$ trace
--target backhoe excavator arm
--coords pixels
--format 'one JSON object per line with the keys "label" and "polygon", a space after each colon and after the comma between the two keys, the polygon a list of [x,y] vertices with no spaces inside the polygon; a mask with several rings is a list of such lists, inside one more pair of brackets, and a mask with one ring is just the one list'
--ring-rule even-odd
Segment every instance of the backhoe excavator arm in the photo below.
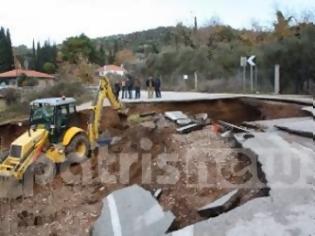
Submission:
{"label": "backhoe excavator arm", "polygon": [[90,118],[90,120],[88,126],[88,134],[91,147],[92,150],[94,150],[96,146],[96,143],[99,138],[99,130],[100,122],[102,114],[103,104],[106,97],[109,101],[113,109],[118,110],[124,109],[123,108],[123,107],[119,100],[117,100],[112,90],[112,88],[108,78],[106,77],[101,77],[100,79],[98,91],[96,98],[93,104],[92,112]]}

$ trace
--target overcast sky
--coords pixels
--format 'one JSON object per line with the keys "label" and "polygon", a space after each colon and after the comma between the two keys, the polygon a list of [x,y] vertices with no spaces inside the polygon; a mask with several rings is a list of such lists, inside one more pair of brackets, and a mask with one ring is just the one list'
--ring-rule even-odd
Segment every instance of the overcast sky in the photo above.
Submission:
{"label": "overcast sky", "polygon": [[249,27],[253,21],[257,21],[266,26],[270,26],[274,18],[274,13],[277,8],[282,9],[286,12],[299,14],[306,10],[315,9],[315,0],[110,0],[1,0],[0,5],[0,25],[10,29],[12,40],[14,45],[25,44],[31,46],[33,38],[40,41],[48,39],[53,42],[60,43],[67,37],[84,33],[91,37],[105,36],[114,34],[127,33],[162,26],[176,25],[179,21],[188,24],[192,24],[194,16],[197,16],[200,24],[207,22],[213,16],[219,17],[223,23],[229,24],[236,28]]}

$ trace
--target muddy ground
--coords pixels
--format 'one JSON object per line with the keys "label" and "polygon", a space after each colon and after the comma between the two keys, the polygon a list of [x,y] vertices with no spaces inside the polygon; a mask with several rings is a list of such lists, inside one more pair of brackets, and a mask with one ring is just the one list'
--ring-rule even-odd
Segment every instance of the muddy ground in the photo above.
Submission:
{"label": "muddy ground", "polygon": [[[250,167],[253,160],[245,155],[241,155],[236,149],[237,145],[232,139],[224,138],[212,131],[211,126],[207,126],[202,130],[193,132],[187,135],[176,134],[176,126],[165,118],[159,113],[168,110],[182,110],[190,115],[205,112],[213,119],[219,119],[239,124],[244,121],[295,116],[301,116],[300,107],[278,103],[242,103],[237,100],[225,100],[227,101],[181,103],[177,104],[135,105],[130,106],[130,114],[156,111],[157,115],[135,119],[119,119],[118,115],[110,109],[105,109],[102,121],[102,127],[106,135],[113,138],[114,144],[102,149],[86,162],[66,168],[64,172],[58,174],[54,180],[46,186],[34,185],[34,194],[30,197],[23,197],[13,200],[1,199],[0,208],[0,235],[89,235],[91,227],[100,214],[103,198],[113,191],[134,184],[138,184],[153,193],[158,189],[163,189],[159,200],[162,206],[175,214],[176,219],[172,229],[178,229],[199,221],[205,219],[198,214],[197,209],[211,202],[220,196],[236,188],[238,184],[248,184],[242,190],[238,201],[238,205],[257,197],[265,196],[268,192],[264,185],[257,187],[247,187],[256,185],[248,172],[244,172],[240,175],[240,171]],[[5,134],[12,139],[14,135],[18,135],[23,129],[9,126],[1,135]],[[161,168],[161,161],[168,158],[172,160],[168,162],[170,169]],[[88,114],[81,114],[80,118],[83,128]],[[124,168],[123,161],[132,162],[129,168]],[[262,184],[264,177],[260,170],[253,170],[259,172]]]}

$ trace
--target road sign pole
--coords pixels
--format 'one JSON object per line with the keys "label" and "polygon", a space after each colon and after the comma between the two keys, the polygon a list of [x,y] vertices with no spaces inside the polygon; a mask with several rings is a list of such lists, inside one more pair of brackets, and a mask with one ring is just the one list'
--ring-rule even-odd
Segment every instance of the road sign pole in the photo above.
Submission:
{"label": "road sign pole", "polygon": [[255,55],[252,56],[247,59],[247,62],[250,66],[250,89],[252,93],[254,90],[254,76],[253,72],[254,68],[256,65],[255,61],[256,57]]}
{"label": "road sign pole", "polygon": [[243,68],[243,78],[242,82],[243,88],[243,92],[245,92],[246,88],[246,65],[244,65]]}
{"label": "road sign pole", "polygon": [[256,64],[255,69],[255,89],[257,93],[258,90],[258,68]]}
{"label": "road sign pole", "polygon": [[198,91],[198,76],[197,72],[194,73],[195,83],[195,90]]}
{"label": "road sign pole", "polygon": [[254,90],[254,83],[253,72],[254,66],[251,65],[250,68],[250,87],[252,93]]}
{"label": "road sign pole", "polygon": [[280,92],[280,65],[276,64],[278,65],[275,65],[275,77],[274,88],[274,92],[275,94],[279,94]]}

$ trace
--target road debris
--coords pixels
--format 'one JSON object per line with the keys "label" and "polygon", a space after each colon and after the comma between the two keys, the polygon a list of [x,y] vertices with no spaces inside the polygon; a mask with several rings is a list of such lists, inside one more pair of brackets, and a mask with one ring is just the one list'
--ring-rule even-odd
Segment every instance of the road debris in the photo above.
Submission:
{"label": "road debris", "polygon": [[156,199],[160,199],[158,198],[160,197],[162,193],[162,189],[160,189],[162,188],[158,189],[154,192],[154,196]]}
{"label": "road debris", "polygon": [[193,131],[199,130],[206,126],[206,124],[201,124],[193,123],[195,124],[191,124],[177,129],[177,132],[183,134],[187,134]]}
{"label": "road debris", "polygon": [[247,133],[252,131],[250,130],[245,127],[235,125],[231,123],[220,120],[219,122],[218,120],[219,124],[220,124],[230,129],[235,130],[239,132],[245,132]]}
{"label": "road debris", "polygon": [[235,190],[223,196],[211,203],[198,209],[199,214],[203,216],[204,217],[214,217],[220,215],[220,214],[229,210],[234,207],[237,202],[240,193],[238,189]]}
{"label": "road debris", "polygon": [[175,122],[180,119],[188,119],[188,116],[186,115],[181,111],[169,111],[171,112],[166,112],[164,113],[166,118],[170,119],[170,120]]}
{"label": "road debris", "polygon": [[186,126],[194,122],[192,120],[188,118],[189,119],[180,119],[176,120],[177,125],[182,126]]}
{"label": "road debris", "polygon": [[166,233],[173,222],[175,218],[172,212],[168,211],[165,212],[154,197],[147,191],[137,185],[132,186],[113,192],[103,200],[103,207],[102,212],[95,224],[92,231],[92,236],[98,236],[119,235],[123,236],[144,235],[160,236]]}
{"label": "road debris", "polygon": [[195,115],[195,119],[201,121],[206,121],[208,118],[208,114],[206,113],[200,113]]}
{"label": "road debris", "polygon": [[305,107],[302,108],[302,110],[309,112],[314,118],[315,114],[315,111],[314,104],[313,106]]}

